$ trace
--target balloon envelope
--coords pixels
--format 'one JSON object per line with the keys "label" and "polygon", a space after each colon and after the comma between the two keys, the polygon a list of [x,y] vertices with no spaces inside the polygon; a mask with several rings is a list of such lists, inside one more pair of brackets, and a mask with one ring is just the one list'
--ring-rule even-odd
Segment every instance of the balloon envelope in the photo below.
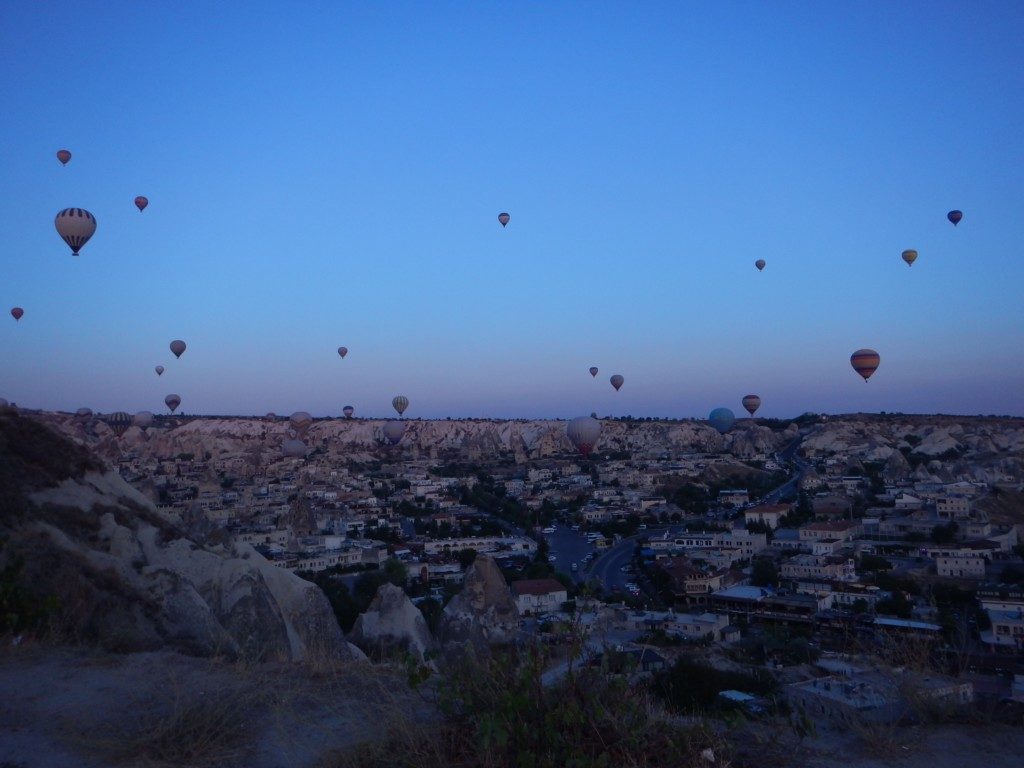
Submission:
{"label": "balloon envelope", "polygon": [[173,413],[181,403],[181,398],[176,394],[170,394],[165,397],[165,403],[171,412]]}
{"label": "balloon envelope", "polygon": [[751,394],[752,395],[747,395],[742,398],[742,406],[748,411],[751,416],[753,416],[760,406],[761,402],[761,398],[759,396]]}
{"label": "balloon envelope", "polygon": [[595,378],[599,371],[600,370],[596,367],[591,367],[590,366],[589,371],[593,378],[594,376]]}
{"label": "balloon envelope", "polygon": [[763,270],[766,265],[766,261],[763,259],[759,259],[754,262],[756,267],[759,271]]}
{"label": "balloon envelope", "polygon": [[346,354],[347,356],[348,351],[347,347],[342,346],[338,348],[338,353],[341,358],[345,358]]}
{"label": "balloon envelope", "polygon": [[509,223],[510,219],[510,215],[506,212],[503,212],[498,215],[498,219],[502,226],[504,227]]}
{"label": "balloon envelope", "polygon": [[284,456],[292,458],[300,458],[306,455],[307,449],[305,443],[297,439],[292,439],[284,442],[281,447],[282,453]]}
{"label": "balloon envelope", "polygon": [[186,349],[186,343],[181,340],[174,340],[170,343],[169,347],[173,354],[178,358],[183,354]]}
{"label": "balloon envelope", "polygon": [[73,254],[77,256],[80,250],[88,241],[95,232],[97,225],[95,217],[89,212],[80,208],[68,208],[60,211],[55,218],[55,226],[60,236],[71,248]]}
{"label": "balloon envelope", "polygon": [[152,425],[154,418],[153,414],[148,411],[139,411],[133,418],[133,424],[141,429],[145,430],[147,428]]}
{"label": "balloon envelope", "polygon": [[10,314],[13,316],[16,321],[20,320],[24,313],[24,310],[20,307],[15,307],[10,310]]}
{"label": "balloon envelope", "polygon": [[162,365],[155,366],[155,370],[158,376],[163,374],[161,373],[163,373],[165,369]]}
{"label": "balloon envelope", "polygon": [[93,413],[91,408],[86,407],[78,408],[75,415],[79,420],[85,420],[91,417]]}
{"label": "balloon envelope", "polygon": [[714,428],[722,435],[731,428],[735,421],[735,415],[730,409],[722,407],[712,410],[709,416],[709,421]]}
{"label": "balloon envelope", "polygon": [[902,258],[910,267],[918,257],[918,252],[913,249],[909,249],[902,252]]}
{"label": "balloon envelope", "polygon": [[573,419],[566,426],[566,436],[578,451],[584,456],[588,456],[597,444],[601,430],[601,422],[592,417],[586,416]]}
{"label": "balloon envelope", "polygon": [[141,213],[148,205],[149,201],[145,196],[137,196],[134,200],[135,205]]}
{"label": "balloon envelope", "polygon": [[354,413],[354,409],[351,405],[346,405],[343,409],[343,415],[347,418],[352,418]]}
{"label": "balloon envelope", "polygon": [[610,382],[617,392],[620,389],[624,382],[624,377],[617,374],[610,377]]}
{"label": "balloon envelope", "polygon": [[106,422],[119,438],[128,428],[132,423],[132,417],[128,414],[124,412],[115,412],[106,417]]}
{"label": "balloon envelope", "polygon": [[309,428],[313,421],[312,417],[308,412],[301,411],[292,413],[289,419],[289,423],[299,436],[303,435],[305,431]]}
{"label": "balloon envelope", "polygon": [[874,350],[865,348],[858,350],[851,355],[850,361],[852,366],[857,373],[862,376],[865,382],[871,377],[880,364],[880,355]]}
{"label": "balloon envelope", "polygon": [[400,416],[404,413],[410,403],[407,398],[403,396],[395,396],[392,401],[393,408],[395,409]]}
{"label": "balloon envelope", "polygon": [[947,215],[948,220],[955,226],[961,221],[963,217],[963,213],[959,210],[950,210]]}
{"label": "balloon envelope", "polygon": [[72,156],[71,152],[65,149],[57,150],[56,156],[63,166],[68,163]]}
{"label": "balloon envelope", "polygon": [[406,428],[406,423],[400,420],[398,421],[388,421],[383,428],[383,434],[389,444],[394,445],[401,441]]}

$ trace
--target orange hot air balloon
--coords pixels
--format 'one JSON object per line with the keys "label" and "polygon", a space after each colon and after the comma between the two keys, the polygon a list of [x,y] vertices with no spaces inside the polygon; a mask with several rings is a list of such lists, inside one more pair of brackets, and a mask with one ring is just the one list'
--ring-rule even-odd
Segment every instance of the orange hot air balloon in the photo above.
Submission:
{"label": "orange hot air balloon", "polygon": [[903,250],[901,257],[905,261],[910,267],[918,257],[918,252],[913,249]]}
{"label": "orange hot air balloon", "polygon": [[70,151],[64,149],[60,149],[56,154],[57,159],[61,162],[62,165],[66,165],[70,160],[72,156]]}
{"label": "orange hot air balloon", "polygon": [[766,261],[763,259],[759,259],[755,261],[755,267],[760,271],[762,271],[766,265]]}
{"label": "orange hot air balloon", "polygon": [[143,196],[137,196],[134,200],[135,205],[139,210],[141,212],[148,206],[149,202],[147,197]]}
{"label": "orange hot air balloon", "polygon": [[20,307],[15,307],[10,310],[10,314],[13,316],[16,321],[20,320],[24,313],[24,310]]}
{"label": "orange hot air balloon", "polygon": [[594,377],[598,374],[599,370],[596,366],[595,367],[591,367],[590,366],[589,371],[593,378]]}
{"label": "orange hot air balloon", "polygon": [[865,348],[858,350],[851,355],[850,362],[855,371],[864,378],[865,382],[871,377],[880,364],[880,355],[874,350]]}
{"label": "orange hot air balloon", "polygon": [[498,215],[498,219],[502,226],[506,227],[510,220],[510,216],[507,212],[503,212]]}
{"label": "orange hot air balloon", "polygon": [[959,210],[950,210],[947,215],[948,220],[955,226],[961,221],[963,217],[963,213]]}
{"label": "orange hot air balloon", "polygon": [[610,382],[616,391],[619,391],[624,382],[624,377],[618,374],[617,374],[610,377]]}

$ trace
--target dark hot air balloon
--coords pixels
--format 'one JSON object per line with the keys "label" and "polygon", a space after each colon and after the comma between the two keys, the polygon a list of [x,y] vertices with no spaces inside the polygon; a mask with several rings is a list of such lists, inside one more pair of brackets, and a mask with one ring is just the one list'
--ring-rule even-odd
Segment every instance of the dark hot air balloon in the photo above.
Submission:
{"label": "dark hot air balloon", "polygon": [[733,425],[735,421],[735,415],[730,409],[722,407],[716,408],[709,413],[709,423],[721,434],[727,432]]}
{"label": "dark hot air balloon", "polygon": [[24,310],[20,307],[15,307],[10,310],[10,313],[16,321],[19,321],[24,314]]}
{"label": "dark hot air balloon", "polygon": [[85,421],[92,417],[93,413],[92,409],[86,407],[78,408],[75,414],[76,419],[80,421]]}
{"label": "dark hot air balloon", "polygon": [[405,421],[398,420],[396,421],[388,421],[383,428],[383,434],[385,438],[390,445],[395,445],[399,443],[405,433],[406,425]]}
{"label": "dark hot air balloon", "polygon": [[348,352],[348,348],[343,346],[338,348],[338,352],[339,356],[343,359],[345,358]]}
{"label": "dark hot air balloon", "polygon": [[162,375],[165,369],[162,365],[158,365],[154,368],[158,376]]}
{"label": "dark hot air balloon", "polygon": [[392,403],[393,407],[400,416],[404,413],[410,403],[406,397],[400,395],[393,398]]}
{"label": "dark hot air balloon", "polygon": [[174,413],[180,404],[182,399],[176,394],[170,394],[165,397],[165,403],[171,412]]}
{"label": "dark hot air balloon", "polygon": [[857,373],[862,376],[865,382],[871,377],[880,364],[880,355],[874,350],[865,348],[858,350],[851,355],[850,361],[852,366]]}
{"label": "dark hot air balloon", "polygon": [[507,212],[503,212],[498,215],[498,219],[502,226],[506,227],[510,220],[510,216]]}
{"label": "dark hot air balloon", "polygon": [[624,377],[618,374],[610,376],[610,384],[614,387],[616,391],[619,391],[624,382]]}
{"label": "dark hot air balloon", "polygon": [[947,217],[950,222],[955,226],[961,221],[963,217],[963,213],[959,210],[952,210],[947,213]]}
{"label": "dark hot air balloon", "polygon": [[307,451],[307,447],[303,441],[296,439],[291,439],[282,443],[281,449],[284,456],[291,458],[300,458],[304,457]]}
{"label": "dark hot air balloon", "polygon": [[175,340],[170,343],[169,347],[172,352],[176,358],[180,358],[186,349],[186,343],[181,340]]}
{"label": "dark hot air balloon", "polygon": [[759,396],[751,394],[752,395],[747,395],[742,398],[742,405],[752,417],[761,405],[761,399]]}
{"label": "dark hot air balloon", "polygon": [[759,259],[755,261],[755,267],[760,271],[762,271],[766,265],[766,261],[763,259]]}
{"label": "dark hot air balloon", "polygon": [[592,417],[585,416],[572,419],[566,426],[566,436],[578,451],[587,457],[596,446],[601,432],[601,422]]}
{"label": "dark hot air balloon", "polygon": [[60,211],[55,218],[55,226],[61,238],[71,247],[73,255],[79,255],[79,251],[89,240],[96,231],[97,223],[95,217],[89,212],[80,208],[68,208]]}
{"label": "dark hot air balloon", "polygon": [[591,367],[590,366],[589,371],[593,378],[594,376],[595,378],[599,371],[600,370],[596,367]]}
{"label": "dark hot air balloon", "polygon": [[137,196],[134,200],[135,205],[141,213],[149,204],[148,198],[144,196]]}
{"label": "dark hot air balloon", "polygon": [[117,437],[121,437],[132,423],[132,417],[128,414],[124,412],[115,412],[106,417],[105,421]]}
{"label": "dark hot air balloon", "polygon": [[910,267],[918,257],[918,252],[913,249],[903,250],[901,257],[905,261]]}
{"label": "dark hot air balloon", "polygon": [[351,419],[354,413],[354,408],[350,405],[346,405],[342,410],[343,414],[347,419]]}
{"label": "dark hot air balloon", "polygon": [[72,156],[71,152],[65,149],[57,150],[56,156],[62,165],[66,165],[70,160]]}

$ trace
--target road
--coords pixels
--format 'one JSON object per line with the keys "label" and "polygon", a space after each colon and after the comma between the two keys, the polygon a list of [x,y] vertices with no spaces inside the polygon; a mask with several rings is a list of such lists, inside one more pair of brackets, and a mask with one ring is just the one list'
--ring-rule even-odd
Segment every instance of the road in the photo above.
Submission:
{"label": "road", "polygon": [[[571,575],[575,581],[583,580],[583,558],[594,549],[581,532],[572,530],[569,526],[558,524],[554,533],[544,535],[544,539],[548,542],[550,554],[556,558],[552,565],[556,570]],[[578,562],[580,570],[572,573],[571,568],[573,562]]]}

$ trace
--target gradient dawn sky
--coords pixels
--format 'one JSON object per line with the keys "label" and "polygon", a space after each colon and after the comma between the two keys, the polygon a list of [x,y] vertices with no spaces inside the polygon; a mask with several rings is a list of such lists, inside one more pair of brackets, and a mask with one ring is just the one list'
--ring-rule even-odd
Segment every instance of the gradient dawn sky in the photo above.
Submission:
{"label": "gradient dawn sky", "polygon": [[[163,397],[178,392],[185,413],[259,414],[304,409],[323,417],[352,403],[358,416],[389,416],[394,394],[410,398],[409,416],[570,417],[581,414],[692,417],[758,393],[763,417],[865,411],[1024,414],[1024,3],[1016,2],[466,2],[8,2],[0,24],[0,305],[0,396],[27,407],[164,412]],[[85,207],[98,218],[97,233],[76,259],[55,232],[53,218],[64,207]],[[883,362],[867,384],[850,368],[849,355],[862,346],[877,349]],[[180,361],[167,348],[176,337],[189,343]],[[899,257],[909,247],[921,254],[911,269]],[[965,212],[958,228],[945,219],[950,208]],[[60,147],[74,153],[66,168],[54,156]],[[617,394],[607,380],[615,372],[626,378]],[[151,200],[143,214],[132,205],[136,194]],[[15,305],[26,310],[20,323],[6,314]]]}

